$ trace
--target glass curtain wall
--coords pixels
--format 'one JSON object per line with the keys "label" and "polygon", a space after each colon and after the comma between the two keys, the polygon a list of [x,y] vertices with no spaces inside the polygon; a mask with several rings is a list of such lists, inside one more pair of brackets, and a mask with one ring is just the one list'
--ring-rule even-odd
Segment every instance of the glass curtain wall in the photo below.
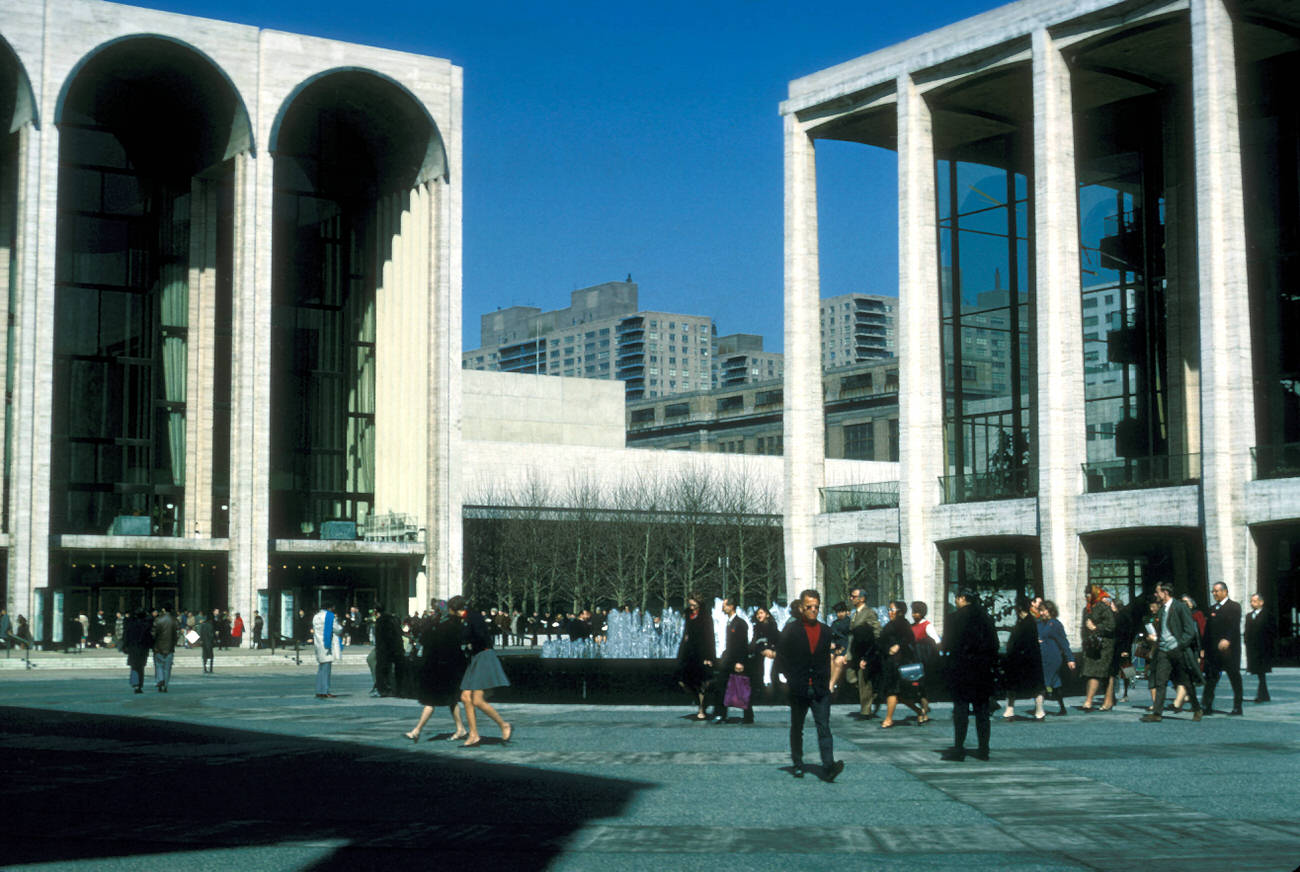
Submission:
{"label": "glass curtain wall", "polygon": [[[1249,277],[1251,294],[1255,387],[1256,443],[1254,450],[1258,478],[1300,476],[1300,212],[1300,109],[1289,90],[1280,85],[1300,77],[1300,52],[1293,51],[1243,67],[1240,99]],[[1249,52],[1255,40],[1247,40],[1242,50]]]}
{"label": "glass curtain wall", "polygon": [[314,119],[295,118],[294,122],[315,127],[301,150],[275,156],[275,238],[273,334],[273,405],[278,420],[272,438],[272,534],[279,538],[313,538],[327,521],[351,521],[363,526],[373,509],[374,491],[376,241],[374,227],[377,202],[373,173],[366,173],[367,146],[348,118],[323,111]]}
{"label": "glass curtain wall", "polygon": [[1170,340],[1167,314],[1171,292],[1166,269],[1166,210],[1162,96],[1154,95],[1104,107],[1078,124],[1081,134],[1077,140],[1081,250],[1082,317],[1089,490],[1182,483],[1194,474],[1186,456],[1171,457],[1171,428],[1175,427],[1169,380]]}
{"label": "glass curtain wall", "polygon": [[1040,557],[1036,540],[1006,540],[1002,542],[979,543],[978,547],[949,547],[944,552],[946,589],[945,595],[949,610],[955,608],[956,593],[963,587],[969,587],[980,595],[982,603],[994,621],[1004,642],[1016,622],[1015,601],[1020,595],[1043,596]]}
{"label": "glass curtain wall", "polygon": [[129,525],[115,519],[125,515],[144,519],[152,535],[181,535],[184,518],[186,377],[188,327],[189,181],[166,177],[157,166],[136,165],[113,130],[98,124],[92,115],[65,119],[60,128],[61,150],[56,277],[52,498],[54,532],[107,534]]}
{"label": "glass curtain wall", "polygon": [[945,395],[945,502],[1030,496],[1037,492],[1033,456],[1033,289],[1031,251],[1032,216],[1025,150],[1020,135],[1007,135],[981,145],[1001,154],[1001,166],[950,159],[937,160],[941,314]]}

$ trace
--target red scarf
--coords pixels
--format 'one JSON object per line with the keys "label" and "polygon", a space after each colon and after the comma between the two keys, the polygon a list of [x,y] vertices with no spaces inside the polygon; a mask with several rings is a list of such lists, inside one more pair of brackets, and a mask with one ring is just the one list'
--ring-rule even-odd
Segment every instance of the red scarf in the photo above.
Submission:
{"label": "red scarf", "polygon": [[821,635],[822,625],[818,622],[807,622],[803,622],[805,631],[810,645],[810,653],[815,653]]}

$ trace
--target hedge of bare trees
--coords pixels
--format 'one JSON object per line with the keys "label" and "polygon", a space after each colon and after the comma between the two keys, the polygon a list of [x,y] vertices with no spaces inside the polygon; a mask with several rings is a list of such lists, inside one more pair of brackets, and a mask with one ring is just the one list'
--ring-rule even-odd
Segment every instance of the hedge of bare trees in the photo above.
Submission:
{"label": "hedge of bare trees", "polygon": [[466,507],[464,522],[465,588],[478,605],[534,612],[629,605],[642,609],[681,608],[689,591],[697,591],[706,597],[731,594],[742,603],[769,603],[781,597],[785,585],[779,495],[746,476],[727,476],[702,466],[661,478],[631,477],[601,486],[591,477],[576,476],[557,489],[537,476],[511,491],[483,487]]}

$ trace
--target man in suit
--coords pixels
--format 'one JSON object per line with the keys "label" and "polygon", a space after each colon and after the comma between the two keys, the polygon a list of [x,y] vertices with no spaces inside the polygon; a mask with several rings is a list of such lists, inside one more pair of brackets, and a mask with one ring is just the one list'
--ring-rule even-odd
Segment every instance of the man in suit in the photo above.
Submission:
{"label": "man in suit", "polygon": [[1206,714],[1212,714],[1215,691],[1221,671],[1227,674],[1233,693],[1233,705],[1229,716],[1241,716],[1243,697],[1242,680],[1240,670],[1241,648],[1241,622],[1242,614],[1240,605],[1229,598],[1226,584],[1217,581],[1212,587],[1213,604],[1209,608],[1203,640],[1202,649],[1204,653],[1204,688],[1202,706]]}
{"label": "man in suit", "polygon": [[1258,676],[1258,688],[1253,703],[1264,703],[1270,701],[1266,678],[1267,673],[1271,671],[1271,667],[1277,631],[1277,627],[1263,597],[1256,593],[1250,599],[1251,612],[1246,615],[1244,635],[1248,673]]}
{"label": "man in suit", "polygon": [[[850,632],[849,655],[846,662],[846,679],[852,684],[857,684],[860,709],[856,716],[862,719],[874,719],[876,710],[873,676],[876,670],[872,669],[872,656],[875,650],[875,639],[881,628],[879,619],[875,611],[868,606],[864,588],[854,588],[850,593],[850,603],[854,609],[850,621]],[[866,669],[860,666],[863,660],[868,660]]]}
{"label": "man in suit", "polygon": [[963,761],[968,753],[965,748],[970,712],[975,714],[978,747],[972,754],[979,760],[989,760],[990,736],[989,701],[996,689],[994,678],[998,655],[998,638],[993,622],[972,590],[962,589],[955,598],[956,610],[947,620],[943,641],[948,683],[953,699],[954,744],[941,754],[945,761]]}
{"label": "man in suit", "polygon": [[1141,717],[1142,722],[1160,722],[1163,718],[1167,683],[1172,679],[1174,685],[1184,685],[1193,710],[1193,721],[1201,721],[1203,712],[1194,687],[1200,680],[1195,649],[1199,634],[1190,610],[1182,601],[1174,597],[1172,584],[1161,582],[1156,589],[1159,622],[1154,635],[1148,634],[1147,638],[1153,649],[1151,672],[1155,696],[1152,712]]}
{"label": "man in suit", "polygon": [[[728,618],[725,634],[724,650],[718,663],[714,686],[715,701],[713,723],[722,724],[726,722],[725,692],[731,675],[736,674],[748,677],[747,669],[749,661],[749,623],[737,613],[736,599],[727,596],[722,605],[723,612]],[[751,725],[754,721],[752,705],[742,710],[742,722]]]}
{"label": "man in suit", "polygon": [[809,588],[801,593],[797,615],[783,629],[778,641],[775,668],[786,677],[791,714],[790,743],[794,777],[803,778],[803,727],[807,713],[811,709],[816,727],[824,781],[833,781],[844,768],[843,762],[834,760],[830,720],[830,680],[831,664],[829,627],[818,621],[821,594]]}

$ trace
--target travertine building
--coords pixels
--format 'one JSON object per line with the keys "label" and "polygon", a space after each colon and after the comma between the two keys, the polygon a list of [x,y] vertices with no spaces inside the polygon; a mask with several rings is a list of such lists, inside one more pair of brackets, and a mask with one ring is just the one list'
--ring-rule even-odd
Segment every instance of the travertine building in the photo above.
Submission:
{"label": "travertine building", "polygon": [[[1210,583],[1224,580],[1239,601],[1257,587],[1278,609],[1283,637],[1294,639],[1300,596],[1300,342],[1295,241],[1300,235],[1300,118],[1289,88],[1300,69],[1300,8],[1280,0],[1148,2],[1024,0],[792,82],[785,103],[785,425],[787,562],[792,590],[814,581],[819,549],[850,543],[898,544],[909,598],[925,599],[939,615],[959,579],[1002,592],[1039,591],[1056,600],[1072,633],[1088,579],[1116,586],[1125,598],[1166,577],[1204,602]],[[816,143],[830,138],[896,152],[898,172],[900,415],[902,432],[899,507],[819,515],[824,463],[819,331]],[[991,388],[972,393],[963,386],[970,377]]]}
{"label": "travertine building", "polygon": [[296,606],[311,609],[332,590],[359,602],[421,600],[459,588],[460,510],[454,479],[459,378],[461,182],[461,70],[444,60],[89,0],[17,0],[0,19],[0,279],[5,362],[3,557],[6,606],[31,617],[39,639],[58,641],[63,616],[78,609],[170,601],[276,615],[271,631],[284,630]]}

